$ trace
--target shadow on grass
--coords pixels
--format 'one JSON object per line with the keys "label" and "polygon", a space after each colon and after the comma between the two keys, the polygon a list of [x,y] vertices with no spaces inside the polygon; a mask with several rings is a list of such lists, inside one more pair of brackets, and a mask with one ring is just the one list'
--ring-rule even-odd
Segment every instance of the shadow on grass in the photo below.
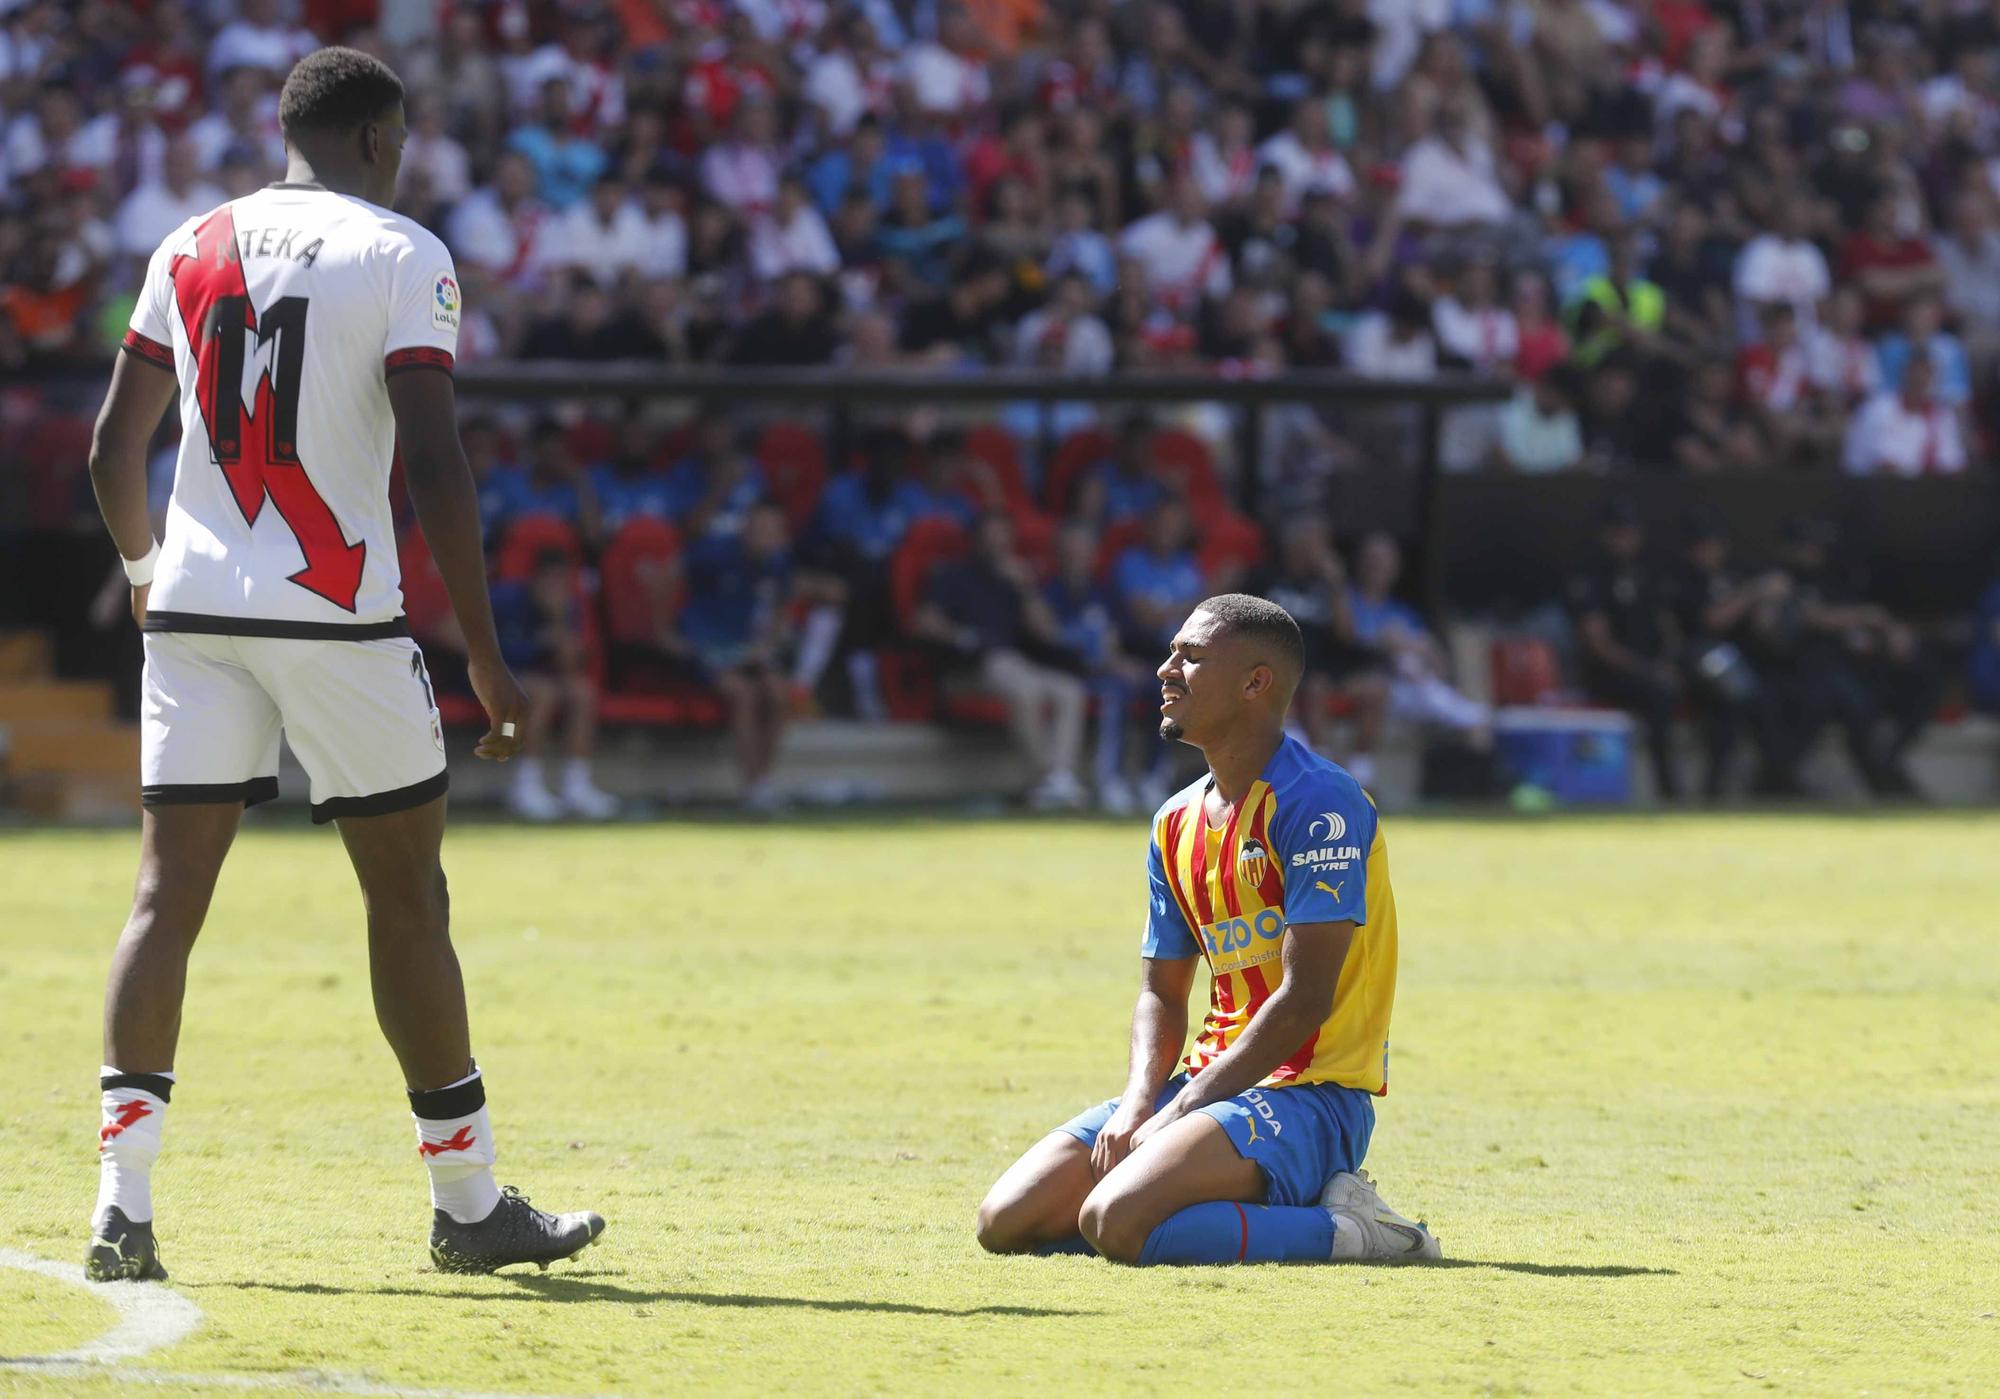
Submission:
{"label": "shadow on grass", "polygon": [[1403,1266],[1425,1270],[1454,1269],[1486,1269],[1548,1277],[1617,1278],[1640,1276],[1679,1276],[1675,1269],[1622,1265],[1569,1265],[1447,1257],[1443,1259],[1412,1263]]}
{"label": "shadow on grass", "polygon": [[[599,1301],[626,1304],[662,1303],[740,1309],[785,1308],[823,1311],[947,1317],[1077,1317],[1098,1313],[1078,1310],[1011,1305],[994,1305],[953,1308],[887,1301],[711,1293],[682,1290],[633,1288],[590,1278],[571,1276],[501,1275],[492,1280],[513,1285],[509,1291],[469,1291],[462,1294],[467,1300],[571,1303]],[[390,1285],[345,1287],[314,1283],[283,1283],[242,1280],[204,1285],[209,1286],[310,1295],[406,1296],[436,1299],[443,1295],[436,1291]]]}

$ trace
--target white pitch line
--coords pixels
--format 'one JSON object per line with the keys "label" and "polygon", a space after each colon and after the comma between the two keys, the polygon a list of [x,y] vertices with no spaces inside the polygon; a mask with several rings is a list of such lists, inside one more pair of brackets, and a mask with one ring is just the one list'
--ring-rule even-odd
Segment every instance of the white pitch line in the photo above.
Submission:
{"label": "white pitch line", "polygon": [[45,1364],[70,1362],[88,1366],[121,1362],[179,1342],[197,1329],[203,1317],[198,1306],[158,1283],[93,1283],[84,1277],[81,1265],[56,1262],[11,1249],[0,1249],[0,1265],[45,1276],[83,1289],[113,1308],[119,1319],[108,1332],[81,1346],[50,1356],[0,1360],[0,1365],[41,1368]]}
{"label": "white pitch line", "polygon": [[105,1377],[122,1384],[213,1388],[243,1391],[283,1390],[400,1399],[559,1399],[563,1396],[533,1396],[501,1392],[424,1388],[383,1383],[356,1376],[310,1369],[255,1374],[175,1372],[123,1366],[122,1362],[180,1342],[201,1325],[202,1313],[196,1305],[160,1283],[91,1283],[79,1265],[62,1263],[12,1249],[0,1248],[0,1266],[41,1275],[83,1289],[107,1303],[119,1316],[113,1327],[95,1340],[63,1352],[41,1356],[0,1357],[0,1370],[64,1379]]}

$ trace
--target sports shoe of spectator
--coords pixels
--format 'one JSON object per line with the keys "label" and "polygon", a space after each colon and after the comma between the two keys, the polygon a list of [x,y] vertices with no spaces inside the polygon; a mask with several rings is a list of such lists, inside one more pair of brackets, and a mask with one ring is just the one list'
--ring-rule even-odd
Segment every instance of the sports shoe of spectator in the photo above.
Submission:
{"label": "sports shoe of spectator", "polygon": [[540,823],[560,820],[566,814],[564,804],[543,785],[541,764],[533,759],[521,759],[508,792],[507,803],[512,813],[524,820]]}
{"label": "sports shoe of spectator", "polygon": [[1097,795],[1100,809],[1110,815],[1123,817],[1135,814],[1139,808],[1139,799],[1130,785],[1120,778],[1112,777],[1099,781]]}
{"label": "sports shoe of spectator", "polygon": [[566,769],[559,800],[569,813],[588,820],[605,821],[613,819],[619,814],[620,804],[617,798],[597,787],[592,780],[587,768],[579,763]]}
{"label": "sports shoe of spectator", "polygon": [[1067,771],[1057,771],[1050,774],[1028,794],[1028,806],[1037,811],[1073,811],[1082,809],[1086,804],[1086,792],[1076,775]]}

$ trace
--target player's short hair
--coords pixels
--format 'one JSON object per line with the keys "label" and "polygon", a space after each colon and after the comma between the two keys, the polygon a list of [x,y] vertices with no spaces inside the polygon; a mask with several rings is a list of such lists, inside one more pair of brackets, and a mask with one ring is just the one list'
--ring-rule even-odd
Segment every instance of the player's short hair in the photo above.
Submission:
{"label": "player's short hair", "polygon": [[279,119],[283,135],[289,143],[314,134],[349,133],[378,118],[389,108],[405,99],[404,85],[386,63],[356,49],[334,46],[319,49],[296,62],[284,83],[279,102]]}
{"label": "player's short hair", "polygon": [[1230,593],[1211,597],[1200,603],[1198,609],[1221,623],[1226,633],[1250,640],[1265,652],[1264,659],[1274,667],[1288,700],[1304,671],[1305,647],[1301,629],[1290,613],[1276,603],[1250,594]]}

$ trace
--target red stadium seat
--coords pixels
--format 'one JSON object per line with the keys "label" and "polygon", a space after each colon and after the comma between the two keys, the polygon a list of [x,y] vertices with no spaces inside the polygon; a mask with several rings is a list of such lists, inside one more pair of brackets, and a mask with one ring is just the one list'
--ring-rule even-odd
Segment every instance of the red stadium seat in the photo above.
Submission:
{"label": "red stadium seat", "polygon": [[1137,517],[1115,522],[1104,531],[1100,541],[1097,568],[1100,581],[1108,578],[1118,559],[1128,550],[1143,541],[1145,534],[1145,522]]}
{"label": "red stadium seat", "polygon": [[988,424],[973,427],[966,432],[965,443],[967,452],[990,471],[1001,492],[1002,501],[1009,512],[1017,515],[1032,508],[1032,498],[1020,460],[1018,449],[1012,434],[1001,428]]}
{"label": "red stadium seat", "polygon": [[969,537],[964,529],[949,519],[935,518],[916,521],[910,528],[890,562],[890,581],[892,605],[899,628],[907,633],[918,607],[926,580],[937,565],[962,557],[969,547]]}
{"label": "red stadium seat", "polygon": [[27,468],[29,483],[29,522],[35,528],[53,530],[70,528],[79,511],[88,508],[87,466],[93,433],[91,421],[84,417],[48,412],[38,417],[23,433],[12,451]]}
{"label": "red stadium seat", "polygon": [[496,573],[499,578],[512,581],[526,578],[533,570],[536,556],[553,549],[566,553],[574,566],[581,566],[583,554],[581,541],[575,529],[559,517],[546,514],[528,514],[517,518],[506,527],[496,559]]}
{"label": "red stadium seat", "polygon": [[1182,429],[1168,428],[1157,431],[1149,441],[1148,451],[1155,473],[1170,486],[1178,483],[1189,500],[1197,505],[1223,502],[1224,495],[1209,448],[1201,439]]}
{"label": "red stadium seat", "polygon": [[443,579],[420,528],[413,524],[404,530],[398,544],[398,559],[405,613],[413,634],[420,638],[434,634],[452,614],[450,599]]}
{"label": "red stadium seat", "polygon": [[1057,448],[1049,464],[1045,494],[1047,506],[1059,519],[1069,513],[1081,477],[1093,466],[1112,457],[1118,448],[1115,439],[1101,430],[1086,429],[1069,435]]}
{"label": "red stadium seat", "polygon": [[797,423],[777,422],[766,427],[757,440],[755,455],[773,499],[780,505],[794,534],[801,530],[816,508],[829,472],[824,444],[816,431]]}
{"label": "red stadium seat", "polygon": [[593,420],[585,420],[569,428],[566,434],[567,443],[580,461],[587,463],[601,462],[611,458],[617,453],[618,437],[616,429],[610,425]]}
{"label": "red stadium seat", "polygon": [[1221,511],[1211,515],[1202,511],[1198,560],[1204,574],[1211,582],[1224,573],[1246,571],[1254,568],[1264,559],[1264,539],[1260,528],[1247,517],[1232,511]]}
{"label": "red stadium seat", "polygon": [[1011,517],[1018,551],[1034,568],[1038,576],[1046,578],[1053,570],[1057,528],[1054,519],[1030,506],[1022,506],[1014,511]]}
{"label": "red stadium seat", "polygon": [[678,533],[670,524],[649,516],[637,516],[623,525],[608,543],[601,562],[602,586],[606,631],[611,643],[642,644],[653,642],[678,609],[680,592],[675,567],[680,545]]}

